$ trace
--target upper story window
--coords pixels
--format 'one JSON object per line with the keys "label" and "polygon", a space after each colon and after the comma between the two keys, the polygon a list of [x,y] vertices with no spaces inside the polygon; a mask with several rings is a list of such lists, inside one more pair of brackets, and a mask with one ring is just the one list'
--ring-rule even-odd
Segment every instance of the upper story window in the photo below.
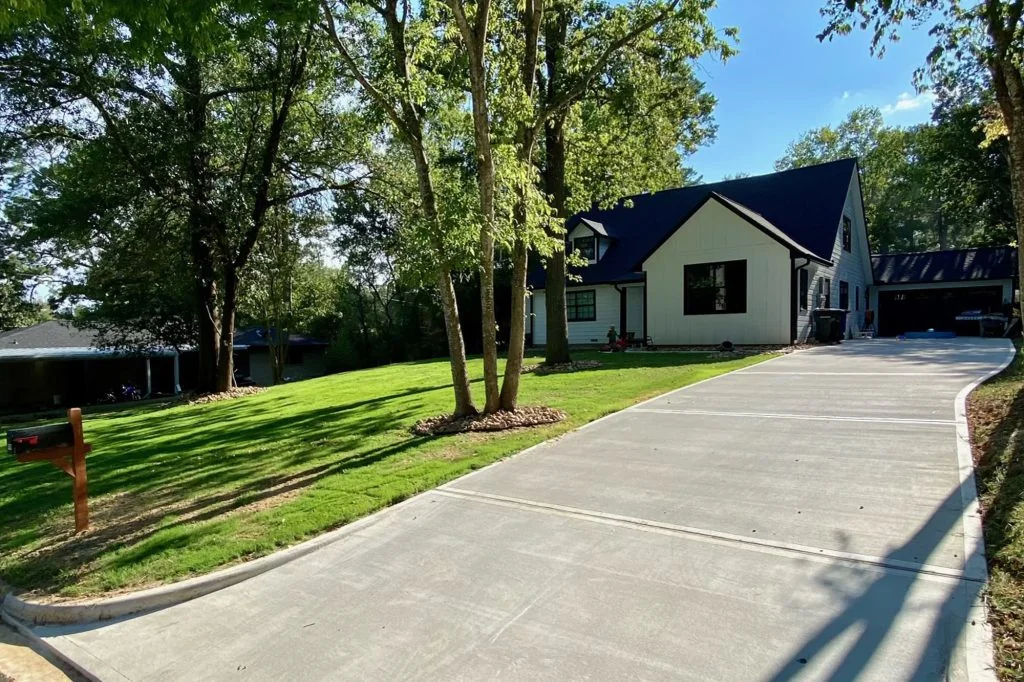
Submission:
{"label": "upper story window", "polygon": [[581,256],[589,261],[594,262],[597,260],[597,248],[595,236],[586,236],[573,239],[573,249],[579,252]]}
{"label": "upper story window", "polygon": [[845,251],[852,251],[852,221],[849,217],[844,215],[842,225],[842,246]]}
{"label": "upper story window", "polygon": [[746,313],[747,283],[747,260],[714,263],[690,264],[684,265],[684,315],[696,315],[742,313]]}

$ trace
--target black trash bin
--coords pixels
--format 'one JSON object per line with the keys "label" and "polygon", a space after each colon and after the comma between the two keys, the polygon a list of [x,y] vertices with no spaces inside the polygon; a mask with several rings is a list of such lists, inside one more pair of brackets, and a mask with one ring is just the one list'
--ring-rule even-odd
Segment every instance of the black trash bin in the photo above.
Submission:
{"label": "black trash bin", "polygon": [[821,343],[840,343],[845,335],[847,311],[843,309],[823,308],[812,310],[812,318],[814,322],[816,340]]}

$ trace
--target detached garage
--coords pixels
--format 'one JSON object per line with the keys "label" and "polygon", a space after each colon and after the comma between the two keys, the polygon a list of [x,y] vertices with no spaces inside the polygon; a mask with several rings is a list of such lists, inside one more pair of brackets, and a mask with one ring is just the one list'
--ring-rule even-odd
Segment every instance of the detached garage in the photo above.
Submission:
{"label": "detached garage", "polygon": [[1017,284],[1017,253],[1015,248],[1007,246],[928,252],[881,254],[872,257],[875,285],[872,290],[872,309],[877,311],[877,331],[880,336],[893,336],[932,329],[939,331],[954,331],[961,335],[979,333],[980,327],[974,317],[1006,315],[1009,320]]}

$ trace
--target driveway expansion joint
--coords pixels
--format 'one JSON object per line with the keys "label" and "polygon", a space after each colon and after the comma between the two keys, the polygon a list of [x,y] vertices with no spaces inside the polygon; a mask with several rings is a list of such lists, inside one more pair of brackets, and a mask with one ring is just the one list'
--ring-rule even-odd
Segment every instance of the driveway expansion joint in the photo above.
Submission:
{"label": "driveway expansion joint", "polygon": [[449,485],[428,492],[428,494],[561,516],[645,532],[652,532],[683,537],[699,541],[738,546],[747,550],[786,555],[797,555],[819,561],[842,561],[884,570],[913,574],[942,582],[955,583],[963,582],[982,583],[986,579],[960,570],[922,563],[899,560],[742,536],[730,533],[661,522],[645,519],[511,497],[457,488]]}
{"label": "driveway expansion joint", "polygon": [[715,411],[688,409],[654,408],[639,408],[635,407],[628,409],[643,413],[657,413],[702,416],[720,416],[773,419],[787,419],[817,421],[839,421],[919,425],[957,426],[958,421],[954,420],[897,418],[877,417],[799,414],[726,411]]}

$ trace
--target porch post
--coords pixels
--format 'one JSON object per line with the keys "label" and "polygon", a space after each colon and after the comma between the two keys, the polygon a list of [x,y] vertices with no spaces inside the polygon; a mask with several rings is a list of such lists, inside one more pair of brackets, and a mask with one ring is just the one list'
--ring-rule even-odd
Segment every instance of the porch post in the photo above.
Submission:
{"label": "porch post", "polygon": [[620,337],[625,336],[628,338],[627,329],[627,289],[624,287],[619,290],[620,305],[619,324],[619,329]]}
{"label": "porch post", "polygon": [[175,352],[173,359],[173,391],[176,396],[181,393],[179,374],[179,353]]}
{"label": "porch post", "polygon": [[145,360],[146,364],[146,392],[145,397],[148,398],[152,393],[152,380],[151,363],[151,359],[148,355]]}

